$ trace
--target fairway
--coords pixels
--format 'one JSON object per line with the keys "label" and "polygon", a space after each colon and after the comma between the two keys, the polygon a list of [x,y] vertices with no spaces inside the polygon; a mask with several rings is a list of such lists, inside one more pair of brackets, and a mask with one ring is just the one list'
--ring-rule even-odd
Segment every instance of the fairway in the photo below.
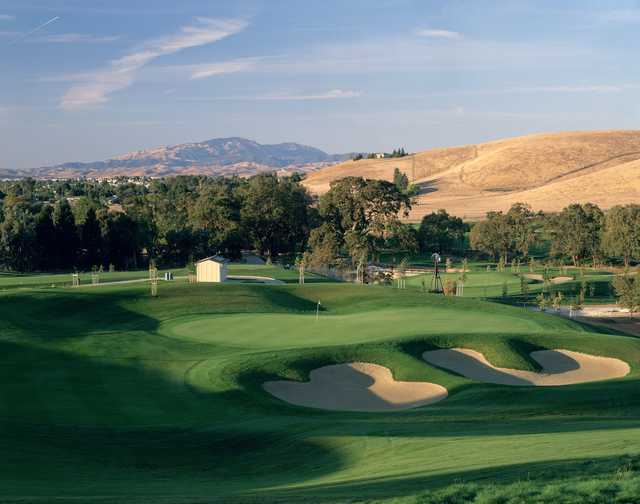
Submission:
{"label": "fairway", "polygon": [[[178,281],[160,284],[158,298],[152,298],[145,283],[119,284],[73,289],[13,289],[0,293],[2,452],[0,474],[2,499],[50,502],[71,500],[105,502],[348,502],[355,498],[371,502],[422,502],[431,492],[447,492],[460,481],[499,488],[527,478],[541,485],[609,476],[625,464],[640,462],[640,392],[638,386],[639,340],[606,333],[564,318],[469,298],[447,298],[409,290],[323,282],[304,285],[193,285]],[[387,381],[382,393],[406,382],[430,383],[445,388],[449,396],[436,402],[403,391],[411,408],[376,412],[329,411],[293,405],[266,392],[264,382],[306,383],[312,370],[349,363],[371,363],[361,368]],[[541,371],[531,352],[560,348],[628,362],[631,372],[623,378],[557,387],[513,387],[472,380],[423,361],[422,353],[445,348],[466,348],[479,352],[493,365],[527,371]],[[290,278],[290,271],[270,269],[268,276]]]}

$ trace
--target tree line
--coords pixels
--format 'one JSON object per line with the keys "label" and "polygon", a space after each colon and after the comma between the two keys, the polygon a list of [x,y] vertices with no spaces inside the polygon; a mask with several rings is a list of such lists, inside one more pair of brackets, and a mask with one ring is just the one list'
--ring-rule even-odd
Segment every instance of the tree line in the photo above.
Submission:
{"label": "tree line", "polygon": [[605,212],[596,205],[591,203],[569,205],[559,212],[554,214],[534,213],[528,205],[516,202],[507,212],[489,212],[485,219],[475,224],[470,231],[470,245],[472,249],[485,253],[491,257],[506,262],[515,257],[524,258],[530,256],[530,249],[546,240],[550,243],[549,254],[552,258],[569,262],[575,266],[588,262],[595,266],[608,258],[619,258],[626,267],[633,261],[640,261],[640,205],[633,204],[616,206]]}
{"label": "tree line", "polygon": [[127,269],[142,267],[151,259],[162,265],[183,266],[193,259],[217,253],[233,258],[239,257],[242,249],[250,247],[268,258],[283,253],[297,254],[303,251],[311,228],[316,225],[317,213],[311,205],[311,197],[301,185],[299,177],[278,177],[273,174],[264,174],[248,179],[232,178],[178,177],[151,181],[147,184],[111,185],[108,191],[102,182],[83,181],[74,197],[62,196],[47,182],[29,180],[2,184],[0,219],[0,262],[5,269],[20,271],[71,270],[75,268],[108,267]]}
{"label": "tree line", "polygon": [[280,177],[274,174],[261,174],[250,178],[186,176],[163,179],[108,182],[88,181],[41,181],[25,180],[0,183],[0,266],[13,271],[40,271],[86,269],[94,267],[125,269],[145,267],[150,259],[162,266],[183,266],[195,259],[215,254],[237,259],[245,248],[255,250],[269,260],[282,255],[324,267],[353,267],[379,259],[382,252],[399,252],[405,255],[437,252],[447,255],[465,255],[469,248],[504,263],[515,258],[529,258],[532,249],[544,241],[550,241],[550,256],[578,265],[587,261],[596,264],[611,256],[620,257],[625,266],[640,259],[640,205],[617,206],[605,213],[594,204],[573,204],[555,214],[534,213],[527,204],[517,203],[506,212],[489,212],[484,220],[470,225],[442,210],[426,215],[418,227],[401,221],[411,208],[412,195],[399,170],[392,182],[349,177],[331,183],[329,191],[315,200],[302,185],[300,176]]}

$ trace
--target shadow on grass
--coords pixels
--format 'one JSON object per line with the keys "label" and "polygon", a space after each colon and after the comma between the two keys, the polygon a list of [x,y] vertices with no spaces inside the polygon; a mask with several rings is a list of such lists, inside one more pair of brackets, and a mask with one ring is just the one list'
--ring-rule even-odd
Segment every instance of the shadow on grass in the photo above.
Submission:
{"label": "shadow on grass", "polygon": [[[310,499],[314,502],[333,502],[337,499],[346,499],[365,495],[369,498],[380,499],[413,495],[420,493],[436,491],[450,485],[472,482],[488,484],[506,484],[521,481],[535,482],[542,485],[546,483],[597,478],[609,479],[614,481],[620,477],[621,471],[636,476],[640,468],[640,456],[629,455],[621,457],[587,458],[548,460],[519,464],[505,465],[471,471],[451,472],[439,475],[430,475],[410,474],[400,477],[372,477],[349,482],[308,485],[298,489],[262,492],[263,496],[274,501],[292,502]],[[606,502],[600,499],[596,502]],[[622,502],[636,502],[631,500]]]}
{"label": "shadow on grass", "polygon": [[[198,395],[158,370],[132,364],[124,365],[99,359],[83,358],[67,353],[4,342],[0,344],[0,377],[2,381],[0,431],[0,478],[4,495],[84,495],[161,493],[169,480],[175,487],[170,492],[193,493],[195,481],[201,486],[195,490],[213,493],[298,483],[308,478],[325,475],[339,470],[346,464],[339,452],[319,441],[292,436],[288,430],[268,420],[261,424],[230,407],[242,393],[234,391]],[[299,460],[308,458],[314,462],[312,474],[301,474]]]}

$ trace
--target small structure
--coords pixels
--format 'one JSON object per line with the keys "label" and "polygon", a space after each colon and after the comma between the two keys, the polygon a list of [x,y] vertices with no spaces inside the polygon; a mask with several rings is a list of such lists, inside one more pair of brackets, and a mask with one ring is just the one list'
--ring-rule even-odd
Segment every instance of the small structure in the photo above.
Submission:
{"label": "small structure", "polygon": [[216,283],[225,282],[227,275],[227,260],[218,256],[211,256],[197,261],[196,266],[197,283]]}

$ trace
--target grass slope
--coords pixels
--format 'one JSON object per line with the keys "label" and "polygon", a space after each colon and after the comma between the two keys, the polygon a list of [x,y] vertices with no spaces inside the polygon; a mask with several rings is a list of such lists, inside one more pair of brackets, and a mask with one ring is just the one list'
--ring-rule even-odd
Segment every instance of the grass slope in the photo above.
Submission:
{"label": "grass slope", "polygon": [[[252,285],[194,285],[178,282],[159,284],[159,298],[151,298],[144,283],[74,289],[16,289],[0,292],[0,476],[2,500],[132,502],[323,502],[391,500],[395,502],[427,502],[453,492],[470,494],[469,500],[485,492],[516,494],[512,483],[523,479],[554,485],[615,472],[626,466],[632,482],[640,448],[639,340],[605,334],[561,318],[473,299],[444,298],[407,290],[328,283],[274,286]],[[274,377],[305,380],[310,370],[323,364],[365,360],[389,367],[397,379],[433,381],[448,386],[451,396],[441,403],[412,410],[381,414],[328,412],[291,406],[263,392],[261,382]],[[519,389],[476,383],[427,365],[419,357],[425,349],[463,345],[483,352],[496,365],[535,369],[528,352],[541,348],[563,348],[622,358],[631,363],[633,372],[626,379],[567,387]],[[323,303],[318,322],[314,317],[318,299]]]}

